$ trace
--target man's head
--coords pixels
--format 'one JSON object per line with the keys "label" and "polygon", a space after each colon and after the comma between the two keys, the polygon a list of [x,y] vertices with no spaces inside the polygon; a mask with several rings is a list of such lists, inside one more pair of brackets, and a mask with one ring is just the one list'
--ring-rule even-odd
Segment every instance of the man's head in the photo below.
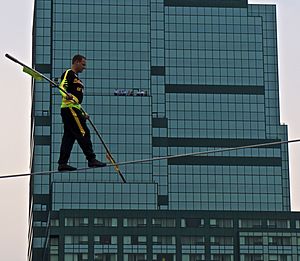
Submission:
{"label": "man's head", "polygon": [[86,70],[86,58],[83,56],[79,54],[78,54],[74,56],[72,60],[72,69],[75,73],[79,73],[83,71],[85,68]]}

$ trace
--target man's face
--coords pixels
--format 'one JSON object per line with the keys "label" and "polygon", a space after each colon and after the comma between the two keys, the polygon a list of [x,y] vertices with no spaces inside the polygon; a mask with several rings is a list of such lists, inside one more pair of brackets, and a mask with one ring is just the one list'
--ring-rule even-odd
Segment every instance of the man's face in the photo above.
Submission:
{"label": "man's face", "polygon": [[80,61],[76,61],[76,70],[79,74],[80,73],[85,69],[86,69],[86,59],[81,59]]}

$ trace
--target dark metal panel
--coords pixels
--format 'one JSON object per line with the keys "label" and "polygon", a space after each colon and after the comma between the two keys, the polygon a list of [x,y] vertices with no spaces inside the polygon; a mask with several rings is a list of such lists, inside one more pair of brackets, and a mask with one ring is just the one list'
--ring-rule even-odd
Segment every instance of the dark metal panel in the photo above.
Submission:
{"label": "dark metal panel", "polygon": [[[265,143],[280,142],[280,140],[274,139],[221,139],[199,138],[170,138],[156,137],[152,137],[152,146],[155,147],[222,147],[229,148],[261,144]],[[263,148],[281,148],[280,144],[275,145],[271,145],[261,146]]]}
{"label": "dark metal panel", "polygon": [[164,3],[165,6],[172,6],[191,7],[213,7],[242,8],[246,8],[248,4],[248,0],[165,0]]}
{"label": "dark metal panel", "polygon": [[223,165],[244,166],[281,166],[282,162],[282,158],[278,157],[231,157],[209,156],[187,156],[185,157],[181,157],[168,159],[168,164],[171,165]]}
{"label": "dark metal panel", "polygon": [[238,86],[216,85],[200,85],[170,84],[166,84],[165,87],[165,92],[168,93],[188,93],[221,94],[239,94],[260,95],[264,95],[265,89],[264,91],[264,86]]}
{"label": "dark metal panel", "polygon": [[164,76],[165,74],[165,67],[163,66],[151,66],[151,75],[156,76]]}
{"label": "dark metal panel", "polygon": [[166,118],[152,118],[152,127],[155,128],[168,128],[168,119]]}

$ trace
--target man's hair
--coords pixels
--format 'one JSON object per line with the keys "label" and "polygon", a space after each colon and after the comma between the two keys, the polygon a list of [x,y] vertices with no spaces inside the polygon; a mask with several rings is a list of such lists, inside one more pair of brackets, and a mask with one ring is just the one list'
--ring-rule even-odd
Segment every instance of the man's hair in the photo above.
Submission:
{"label": "man's hair", "polygon": [[76,61],[80,61],[79,62],[83,59],[85,59],[87,58],[82,55],[78,54],[76,55],[72,58],[72,63],[73,65]]}

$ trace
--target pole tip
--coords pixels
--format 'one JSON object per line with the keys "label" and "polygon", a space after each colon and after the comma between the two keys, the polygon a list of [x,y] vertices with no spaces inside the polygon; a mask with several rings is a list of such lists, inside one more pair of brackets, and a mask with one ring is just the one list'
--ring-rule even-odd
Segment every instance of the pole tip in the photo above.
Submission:
{"label": "pole tip", "polygon": [[5,57],[6,57],[10,59],[13,57],[9,54],[7,53],[6,52]]}

